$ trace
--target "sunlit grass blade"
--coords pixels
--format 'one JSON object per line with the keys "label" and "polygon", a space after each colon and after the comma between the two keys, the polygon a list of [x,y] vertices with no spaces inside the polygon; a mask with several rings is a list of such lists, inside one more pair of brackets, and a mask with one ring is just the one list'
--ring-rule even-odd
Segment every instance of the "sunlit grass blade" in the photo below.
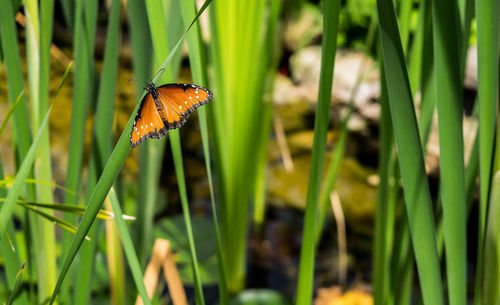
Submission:
{"label": "sunlit grass blade", "polygon": [[[81,220],[80,224],[69,249],[65,254],[64,262],[61,269],[54,291],[50,300],[49,304],[53,304],[59,292],[65,277],[86,235],[95,219],[102,203],[106,197],[120,170],[130,150],[130,146],[129,137],[135,115],[139,107],[138,103],[131,115],[131,116],[106,164],[89,200],[87,209]],[[165,67],[170,63],[172,52],[175,52],[185,36],[186,32],[184,34],[166,59],[163,64]],[[204,5],[197,14],[191,25],[195,22],[207,6],[210,1],[206,1]]]}
{"label": "sunlit grass blade", "polygon": [[[77,229],[78,228],[69,222],[54,216],[54,215],[50,214],[31,205],[25,204],[20,204],[20,205],[44,218],[50,222],[47,222],[51,224],[53,223],[57,225],[63,229],[71,233],[76,233]],[[90,238],[86,237],[87,240],[90,240]]]}
{"label": "sunlit grass blade", "polygon": [[25,180],[29,174],[31,170],[33,163],[35,160],[37,150],[40,143],[42,132],[43,134],[43,129],[46,125],[48,121],[50,110],[49,110],[41,124],[40,129],[33,142],[29,150],[18,171],[12,187],[10,188],[6,198],[0,210],[0,227],[5,229],[8,221],[11,220],[12,214],[17,200],[20,195],[24,185],[25,185]]}
{"label": "sunlit grass blade", "polygon": [[11,305],[16,297],[22,284],[23,274],[24,276],[25,263],[23,263],[16,276],[14,287],[11,293],[8,302],[7,300],[7,305]]}
{"label": "sunlit grass blade", "polygon": [[217,175],[218,196],[220,204],[220,216],[221,232],[226,265],[228,289],[232,292],[237,292],[244,288],[248,224],[248,205],[254,202],[255,190],[260,166],[264,166],[262,154],[269,135],[264,132],[270,123],[270,113],[269,106],[262,96],[268,86],[268,68],[272,66],[271,56],[266,51],[270,45],[266,41],[266,34],[272,25],[275,10],[269,1],[250,1],[238,3],[229,0],[215,1],[210,16],[210,52],[214,74],[212,89],[216,99],[208,107],[211,118],[210,123],[213,131],[214,145],[214,163]]}
{"label": "sunlit grass blade", "polygon": [[431,199],[425,169],[422,150],[409,82],[394,9],[393,2],[389,0],[378,0],[377,5],[379,17],[379,27],[386,81],[393,126],[398,152],[399,161],[404,190],[404,195],[408,213],[408,218],[419,275],[424,304],[443,304],[443,293],[436,242],[434,219],[431,207]]}
{"label": "sunlit grass blade", "polygon": [[132,240],[125,222],[123,219],[123,214],[120,207],[120,204],[115,192],[112,188],[109,194],[109,198],[113,211],[116,215],[115,221],[120,237],[123,247],[134,281],[143,301],[146,305],[151,303],[144,285],[143,278],[142,269],[138,260]]}
{"label": "sunlit grass blade", "polygon": [[[31,116],[31,124],[33,135],[39,131],[40,119],[48,112],[49,104],[50,62],[51,64],[50,52],[52,33],[52,24],[54,12],[54,0],[43,1],[40,5],[37,0],[26,0],[24,4],[26,19],[25,27],[26,33],[28,81]],[[38,285],[38,299],[40,303],[49,297],[57,279],[56,248],[55,229],[52,223],[43,220],[39,217],[32,217],[33,221],[32,231],[33,235],[34,254],[36,261]],[[47,125],[42,132],[40,147],[39,160],[34,165],[33,169],[35,178],[48,181],[52,180],[52,172],[49,133],[49,129]],[[36,184],[36,200],[52,202],[53,198],[52,188],[48,185]],[[52,210],[38,212],[39,216],[45,213],[44,217],[51,217]]]}
{"label": "sunlit grass blade", "polygon": [[451,305],[466,305],[466,218],[465,185],[464,152],[462,120],[462,81],[460,77],[460,50],[457,46],[462,34],[457,32],[459,22],[457,12],[458,8],[455,1],[433,1],[433,27],[436,86],[436,106],[438,114],[440,157],[440,184],[441,201],[443,209],[443,224],[446,261],[446,267],[449,301]]}
{"label": "sunlit grass blade", "polygon": [[296,305],[303,305],[310,304],[312,299],[313,291],[315,252],[316,219],[317,215],[317,203],[319,195],[326,144],[326,137],[328,126],[329,111],[331,102],[331,92],[333,77],[333,72],[337,42],[337,37],[340,9],[340,1],[325,1],[323,8],[324,18],[321,66],[319,90],[314,129],[314,136],[309,177],[302,244],[298,278]]}
{"label": "sunlit grass blade", "polygon": [[[126,280],[123,253],[119,232],[116,223],[110,222],[106,222],[106,233],[107,253],[108,269],[110,277],[110,291],[112,303],[113,305],[125,304],[126,295],[125,284]],[[109,196],[105,201],[105,208],[112,210],[111,200],[107,200],[112,196]],[[112,195],[117,205],[120,206],[116,195],[112,188]],[[130,242],[130,236],[128,231],[124,231]],[[136,266],[139,266],[137,259],[135,255]],[[125,226],[125,230],[127,230],[126,225]]]}
{"label": "sunlit grass blade", "polygon": [[[86,209],[83,205],[77,205],[54,203],[28,202],[24,200],[18,200],[17,203],[23,206],[38,207],[61,211],[71,213],[77,215],[83,215]],[[111,212],[103,209],[100,209],[96,217],[100,219],[107,220],[114,219],[115,215]],[[135,217],[124,215],[124,220],[134,220]],[[0,201],[4,201],[2,198]]]}
{"label": "sunlit grass blade", "polygon": [[[473,303],[477,305],[482,304],[481,299],[481,293],[483,266],[488,266],[483,263],[483,242],[486,232],[487,220],[488,202],[493,203],[494,201],[489,199],[493,150],[494,141],[495,123],[497,111],[498,89],[499,80],[498,63],[498,40],[499,30],[498,26],[499,10],[499,6],[498,1],[476,0],[477,44],[478,51],[477,55],[478,61],[478,81],[479,121],[479,151],[480,155],[479,162],[480,192],[480,197],[478,227],[478,249],[476,269],[475,298]],[[484,285],[495,285],[495,283],[487,283],[483,277]],[[495,187],[498,188],[497,183],[495,180]]]}

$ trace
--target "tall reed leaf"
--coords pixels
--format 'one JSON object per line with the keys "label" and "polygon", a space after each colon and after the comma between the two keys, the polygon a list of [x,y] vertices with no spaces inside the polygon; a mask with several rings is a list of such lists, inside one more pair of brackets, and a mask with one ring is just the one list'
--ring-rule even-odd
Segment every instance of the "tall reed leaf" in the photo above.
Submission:
{"label": "tall reed leaf", "polygon": [[[498,25],[499,11],[499,5],[497,1],[476,0],[476,4],[478,49],[477,57],[478,59],[478,81],[479,119],[479,136],[480,198],[478,228],[478,250],[476,274],[475,304],[481,304],[481,279],[483,271],[483,242],[485,234],[489,195],[494,140],[495,124],[497,109],[499,75],[498,68],[498,40],[499,30]],[[490,279],[484,278],[485,286]]]}
{"label": "tall reed leaf", "polygon": [[262,56],[263,49],[267,48],[264,36],[271,22],[272,13],[268,11],[268,1],[261,0],[237,2],[230,0],[215,1],[210,17],[211,52],[214,70],[214,92],[216,99],[210,106],[211,123],[214,133],[214,162],[217,170],[218,192],[220,202],[221,232],[227,270],[227,281],[229,290],[233,292],[241,290],[244,286],[246,254],[246,244],[248,229],[248,206],[253,199],[255,187],[259,157],[258,151],[262,149],[262,138],[269,135],[262,132],[268,126],[270,116],[265,114],[267,106],[262,97],[269,59]]}
{"label": "tall reed leaf", "polygon": [[404,194],[410,228],[419,275],[424,304],[443,304],[443,299],[441,279],[436,243],[434,219],[431,207],[431,199],[423,159],[423,155],[407,72],[393,4],[392,0],[378,0],[377,4],[379,25],[385,74],[390,107],[404,189]]}
{"label": "tall reed leaf", "polygon": [[[138,103],[135,108],[114,149],[108,160],[89,200],[87,210],[82,219],[69,249],[65,256],[64,262],[61,269],[56,285],[49,304],[53,304],[58,294],[65,277],[86,235],[94,221],[101,205],[107,195],[119,172],[130,150],[130,146],[129,137],[134,118],[140,104]],[[194,20],[162,64],[163,69],[169,64],[172,59],[173,54],[178,48],[184,39],[187,32],[207,7],[211,0],[207,0],[197,14]]]}
{"label": "tall reed leaf", "polygon": [[436,103],[438,114],[440,151],[441,199],[443,210],[444,235],[449,299],[450,305],[466,305],[466,210],[465,197],[465,181],[463,132],[462,123],[462,86],[460,76],[460,36],[457,31],[459,22],[457,13],[458,9],[455,1],[451,0],[444,1],[434,1],[433,17],[434,52],[436,75]]}
{"label": "tall reed leaf", "polygon": [[[17,98],[24,88],[24,83],[23,79],[21,62],[18,50],[17,33],[15,28],[15,24],[13,16],[14,11],[12,7],[11,1],[5,1],[0,7],[0,42],[2,46],[3,56],[6,67],[8,95],[10,105],[14,104]],[[20,104],[16,108],[14,112],[13,127],[13,136],[18,147],[17,154],[18,160],[22,160],[29,150],[31,143],[31,139],[28,121],[28,115],[26,97],[22,95]]]}
{"label": "tall reed leaf", "polygon": [[[27,0],[25,3],[26,23],[25,27],[27,32],[26,40],[28,65],[28,81],[30,90],[31,122],[33,134],[37,133],[39,129],[40,119],[48,111],[49,93],[50,47],[51,43],[54,0],[49,0],[41,3],[39,16],[38,0]],[[37,236],[33,240],[35,252],[38,282],[38,299],[40,303],[48,298],[55,284],[57,276],[55,231],[53,224],[40,216],[32,217],[34,221],[32,228],[33,236]],[[52,172],[48,126],[43,132],[40,147],[40,161],[35,163],[34,174],[36,179],[52,181]],[[36,184],[36,201],[53,202],[53,193],[50,185]],[[43,212],[51,216],[52,211],[48,210]]]}
{"label": "tall reed leaf", "polygon": [[[218,269],[220,304],[225,305],[229,304],[229,296],[227,288],[226,271],[219,225],[219,219],[217,216],[217,209],[215,205],[215,200],[209,148],[207,116],[206,106],[198,109],[198,116],[200,124],[200,128],[202,137],[203,150],[209,186],[212,211],[217,247],[217,265]],[[204,48],[199,25],[195,25],[193,29],[187,34],[187,41],[189,52],[190,65],[193,78],[193,82],[202,86],[207,86],[208,83],[206,67],[205,48]],[[185,27],[189,27],[189,20],[192,20],[196,12],[195,3],[191,1],[181,1],[181,8]]]}
{"label": "tall reed leaf", "polygon": [[[118,60],[119,32],[120,6],[120,1],[113,0],[110,10],[104,57],[97,99],[96,112],[92,136],[92,147],[88,170],[87,183],[86,201],[88,201],[99,176],[102,172],[104,165],[112,151],[113,138],[112,134],[114,107],[114,100],[116,88]],[[91,230],[88,235],[93,241],[83,245],[81,251],[80,260],[76,270],[75,285],[80,288],[74,291],[73,305],[92,303],[91,298],[91,291],[92,277],[94,269],[94,263],[95,249],[100,230]]]}
{"label": "tall reed leaf", "polygon": [[338,28],[340,9],[340,1],[327,1],[323,3],[324,20],[320,80],[314,130],[314,136],[310,170],[309,177],[305,216],[300,263],[298,277],[296,305],[302,305],[311,304],[313,292],[315,252],[316,219],[317,215],[317,205],[321,183],[322,171],[326,146],[326,137],[328,126],[329,111],[331,102],[331,95]]}
{"label": "tall reed leaf", "polygon": [[[169,131],[169,136],[176,174],[182,207],[190,249],[194,282],[195,286],[195,296],[197,304],[204,304],[204,299],[199,272],[198,261],[194,241],[191,225],[184,174],[179,132],[178,130]],[[172,40],[176,38],[171,37],[172,31],[169,31],[171,24],[168,27],[167,19],[159,2],[147,2],[147,8],[155,56],[158,62],[167,54],[172,44],[169,45],[169,38]],[[174,80],[176,69],[171,67],[167,72],[163,79],[170,82]],[[153,170],[149,171],[154,174],[152,178],[159,178],[159,168],[152,163]],[[159,146],[159,149],[162,153],[164,144],[162,140],[161,142],[147,144],[152,148]],[[180,21],[181,15],[176,13],[168,18],[169,21],[176,20]],[[169,1],[171,8],[174,7],[175,1]],[[174,56],[172,62],[175,62],[175,53],[170,53]],[[157,155],[159,161],[163,153]],[[155,162],[155,159],[146,161]],[[157,200],[154,197],[149,200]],[[151,210],[150,218],[153,216]]]}

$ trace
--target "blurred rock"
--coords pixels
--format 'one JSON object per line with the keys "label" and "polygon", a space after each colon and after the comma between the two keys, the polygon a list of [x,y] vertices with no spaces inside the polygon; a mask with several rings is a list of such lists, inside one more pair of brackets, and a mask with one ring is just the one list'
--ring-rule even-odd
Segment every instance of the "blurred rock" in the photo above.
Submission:
{"label": "blurred rock", "polygon": [[[376,188],[368,184],[368,177],[375,175],[375,170],[364,168],[354,159],[346,157],[342,160],[336,183],[335,188],[339,195],[346,221],[355,231],[370,234],[372,233],[375,210]],[[308,182],[308,176],[310,165],[310,154],[301,154],[293,158],[295,171],[291,172],[286,172],[281,163],[275,163],[269,167],[268,179],[269,203],[279,206],[287,206],[302,210],[306,207],[305,206]],[[330,156],[328,152],[325,161],[324,170],[326,170],[330,160]]]}
{"label": "blurred rock", "polygon": [[477,46],[474,45],[469,48],[467,54],[464,77],[464,87],[471,90],[477,90]]}
{"label": "blurred rock", "polygon": [[322,32],[322,24],[323,17],[319,6],[305,3],[300,11],[299,11],[297,16],[290,16],[286,22],[283,34],[284,44],[287,49],[294,51],[309,44],[314,39],[321,36]]}
{"label": "blurred rock", "polygon": [[[438,124],[437,115],[435,111],[431,129],[426,149],[425,164],[427,173],[432,176],[439,176],[439,158],[440,150],[439,145]],[[476,133],[478,126],[478,122],[476,118],[464,116],[463,119],[463,126],[464,148],[464,158],[465,166],[467,166],[471,151],[474,143]]]}
{"label": "blurred rock", "polygon": [[[346,112],[346,106],[353,97],[356,115],[352,116],[352,121],[349,125],[350,131],[359,131],[366,128],[366,120],[378,122],[380,115],[380,107],[377,101],[380,95],[379,76],[379,72],[373,60],[360,52],[346,51],[339,50],[336,55],[333,86],[332,93],[333,104],[335,108],[334,114],[337,119],[341,120]],[[306,99],[312,103],[316,103],[321,65],[321,50],[320,46],[310,46],[302,49],[296,52],[290,59],[290,67],[293,80],[297,85],[293,86],[291,81],[287,82],[280,80],[279,91],[274,94],[281,104],[288,102],[286,92],[293,92],[295,96],[298,95]]]}

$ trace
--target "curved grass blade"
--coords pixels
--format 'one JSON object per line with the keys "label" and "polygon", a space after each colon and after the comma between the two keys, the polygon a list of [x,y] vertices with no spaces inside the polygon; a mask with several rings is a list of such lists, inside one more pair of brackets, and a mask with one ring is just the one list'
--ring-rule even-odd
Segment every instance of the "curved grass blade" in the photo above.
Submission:
{"label": "curved grass blade", "polygon": [[377,5],[379,17],[379,28],[386,81],[393,126],[398,152],[400,167],[404,189],[405,203],[407,207],[408,220],[420,279],[422,293],[425,304],[443,304],[443,293],[435,233],[434,217],[431,207],[431,199],[423,159],[423,155],[408,77],[407,71],[392,0],[378,0]]}
{"label": "curved grass blade", "polygon": [[[129,136],[135,115],[140,105],[138,102],[114,149],[103,170],[103,172],[99,179],[89,200],[87,209],[81,220],[78,230],[73,239],[65,257],[56,285],[49,304],[53,304],[60,290],[63,281],[86,235],[94,221],[102,203],[106,197],[118,174],[130,150]],[[196,17],[164,62],[161,67],[166,67],[170,62],[173,56],[172,53],[176,51],[185,37],[187,32],[212,0],[207,0],[196,16]],[[141,98],[145,97],[146,91]]]}
{"label": "curved grass blade", "polygon": [[317,205],[320,189],[325,150],[326,146],[326,137],[328,126],[329,111],[331,102],[331,91],[333,79],[333,71],[335,58],[340,9],[340,0],[324,2],[323,10],[324,16],[324,21],[322,51],[319,91],[314,130],[314,136],[308,187],[306,203],[306,207],[305,218],[298,279],[296,305],[306,305],[311,304],[313,293],[314,270],[315,254],[315,244],[317,209]]}
{"label": "curved grass blade", "polygon": [[7,305],[11,305],[16,297],[20,287],[21,287],[23,277],[24,273],[25,265],[27,263],[23,263],[16,276],[15,284],[8,301],[7,304]]}

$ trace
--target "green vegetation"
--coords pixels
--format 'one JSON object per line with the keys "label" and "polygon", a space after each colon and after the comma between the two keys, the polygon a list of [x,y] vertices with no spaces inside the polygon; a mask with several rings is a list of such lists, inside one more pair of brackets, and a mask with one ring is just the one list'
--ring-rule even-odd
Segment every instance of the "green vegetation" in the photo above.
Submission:
{"label": "green vegetation", "polygon": [[[335,146],[330,148],[328,139],[332,105],[332,88],[337,47],[355,48],[378,60],[380,78],[377,199],[373,232],[372,271],[364,280],[371,281],[374,304],[486,304],[500,304],[500,240],[499,236],[500,158],[497,106],[499,90],[498,51],[499,1],[405,0],[308,1],[224,0],[209,1],[151,0],[5,1],[0,7],[1,76],[5,75],[5,110],[0,127],[0,137],[3,142],[0,159],[0,302],[9,304],[133,304],[140,295],[144,304],[167,304],[172,300],[159,288],[148,296],[148,283],[143,281],[156,238],[168,239],[184,285],[192,288],[188,294],[190,304],[312,304],[319,279],[315,272],[322,243],[327,238],[331,195],[337,187],[344,156],[349,153],[349,121],[356,116],[355,99],[363,75],[358,75],[336,137]],[[315,97],[310,166],[302,175],[308,177],[300,237],[300,257],[292,258],[296,272],[288,272],[296,292],[270,290],[267,282],[247,284],[248,255],[253,235],[265,239],[270,159],[279,132],[273,122],[277,106],[273,105],[274,86],[287,71],[288,53],[313,44],[321,45],[321,60]],[[177,128],[161,139],[144,141],[135,151],[130,149],[130,132],[141,101],[147,94],[142,83],[150,81],[157,85],[191,81],[214,92],[214,100],[198,109],[188,123],[200,138],[192,140]],[[471,120],[480,120],[470,154],[465,153],[463,87],[469,42],[477,42],[477,96]],[[50,126],[56,119],[55,108],[63,106],[70,125],[62,179],[54,164],[57,132]],[[426,171],[426,154],[436,111],[439,142],[439,182],[430,180]],[[199,158],[206,193],[190,189],[188,159]],[[284,27],[299,21],[303,17],[309,25],[295,41],[295,50],[283,44]],[[121,59],[124,44],[130,47],[134,82],[122,81],[128,67]],[[128,110],[117,89],[136,86],[133,111]],[[63,68],[54,66],[58,43],[69,44],[63,51],[69,58]],[[161,189],[167,167],[175,177],[174,188]],[[199,142],[199,156],[185,155],[185,147]],[[138,171],[131,174],[125,162],[138,163]],[[266,249],[280,260],[284,249]],[[64,29],[71,39],[60,39],[57,26]],[[468,239],[468,230],[478,231],[477,241]]]}

